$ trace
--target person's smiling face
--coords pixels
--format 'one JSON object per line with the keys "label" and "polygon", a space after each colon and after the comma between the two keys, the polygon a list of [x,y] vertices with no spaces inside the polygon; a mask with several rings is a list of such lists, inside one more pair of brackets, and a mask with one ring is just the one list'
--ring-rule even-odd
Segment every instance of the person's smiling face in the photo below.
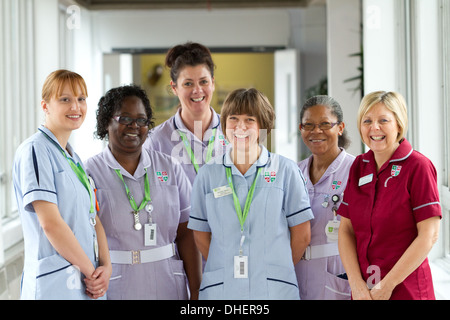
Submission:
{"label": "person's smiling face", "polygon": [[390,157],[398,146],[398,137],[400,129],[395,117],[394,113],[389,110],[383,103],[379,103],[370,108],[370,110],[361,118],[361,135],[364,143],[376,154],[385,155]]}
{"label": "person's smiling face", "polygon": [[178,96],[181,105],[184,111],[188,112],[194,116],[197,116],[209,110],[213,93],[215,88],[214,83],[214,78],[212,78],[210,71],[206,65],[202,64],[202,65],[184,67],[179,74],[176,84],[171,82],[173,93]]}
{"label": "person's smiling face", "polygon": [[[338,142],[339,134],[343,134],[344,127],[343,123],[338,123],[338,118],[334,115],[329,107],[322,105],[316,105],[305,110],[300,128],[302,138],[305,144],[313,154],[318,156],[326,154],[332,150],[336,149],[338,146]],[[314,129],[310,131],[306,130],[302,130],[302,124],[315,125]],[[322,124],[335,124],[333,127],[327,130],[323,130],[318,127]]]}
{"label": "person's smiling face", "polygon": [[258,146],[259,131],[260,127],[257,120],[256,116],[247,115],[229,115],[226,121],[226,132],[227,140],[231,143],[233,147],[236,151],[247,152]]}
{"label": "person's smiling face", "polygon": [[[147,137],[149,129],[147,125],[141,127],[134,121],[128,125],[121,124],[116,119],[111,119],[108,128],[108,135],[110,148],[122,152],[140,152],[141,148]],[[113,115],[115,116],[128,117],[134,120],[139,118],[148,119],[143,103],[137,96],[131,96],[124,99],[120,109]]]}
{"label": "person's smiling face", "polygon": [[73,92],[70,85],[66,84],[63,88],[61,95],[58,97],[54,96],[48,101],[42,101],[42,106],[46,114],[46,126],[55,134],[65,131],[71,131],[79,128],[82,124],[86,116],[87,109],[86,98],[82,92],[81,88],[78,87],[77,93]]}

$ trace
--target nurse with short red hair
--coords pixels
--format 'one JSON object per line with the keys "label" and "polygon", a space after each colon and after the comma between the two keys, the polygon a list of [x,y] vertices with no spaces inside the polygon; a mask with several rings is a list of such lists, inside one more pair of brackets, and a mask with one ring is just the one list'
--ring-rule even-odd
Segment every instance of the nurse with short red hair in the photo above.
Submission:
{"label": "nurse with short red hair", "polygon": [[350,170],[349,177],[343,200],[338,212],[341,217],[339,232],[339,250],[342,261],[347,273],[353,299],[430,300],[435,299],[431,272],[427,256],[438,237],[440,221],[442,217],[438,191],[436,169],[430,160],[415,150],[405,138],[407,127],[407,112],[405,100],[399,93],[379,91],[366,95],[362,100],[358,113],[358,126],[363,142],[371,149],[356,158]]}

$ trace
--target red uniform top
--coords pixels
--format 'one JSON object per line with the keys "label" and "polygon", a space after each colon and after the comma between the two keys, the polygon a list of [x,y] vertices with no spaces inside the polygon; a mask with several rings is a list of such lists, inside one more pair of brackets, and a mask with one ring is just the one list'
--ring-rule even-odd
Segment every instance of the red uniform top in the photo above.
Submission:
{"label": "red uniform top", "polygon": [[[435,216],[442,217],[438,191],[436,170],[432,162],[420,153],[412,149],[410,144],[405,138],[389,160],[377,171],[373,150],[357,157],[350,170],[349,178],[342,203],[337,213],[351,220],[355,234],[358,259],[363,279],[371,281],[377,278],[375,272],[380,271],[378,281],[382,279],[391,269],[418,235],[416,223]],[[435,299],[430,267],[426,258],[423,263],[400,284],[393,291],[391,299]]]}

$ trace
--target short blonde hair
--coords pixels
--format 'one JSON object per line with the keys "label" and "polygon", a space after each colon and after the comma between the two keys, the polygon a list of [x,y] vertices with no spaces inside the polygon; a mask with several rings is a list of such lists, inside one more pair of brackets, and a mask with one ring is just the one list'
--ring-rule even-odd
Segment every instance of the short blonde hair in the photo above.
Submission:
{"label": "short blonde hair", "polygon": [[357,124],[360,135],[361,135],[361,123],[362,119],[369,110],[376,104],[381,103],[389,110],[393,113],[398,125],[400,129],[397,139],[397,142],[404,138],[406,135],[408,124],[407,109],[406,102],[403,96],[396,92],[377,91],[368,94],[364,96],[360,104],[358,112],[357,120]]}
{"label": "short blonde hair", "polygon": [[60,97],[65,85],[68,84],[75,95],[79,94],[78,90],[81,89],[81,93],[86,97],[88,96],[87,91],[87,87],[85,82],[83,78],[78,74],[74,72],[62,69],[53,72],[47,77],[43,85],[42,90],[42,100],[48,102],[54,97]]}
{"label": "short blonde hair", "polygon": [[275,117],[275,113],[273,108],[267,97],[257,89],[251,88],[249,89],[237,89],[228,94],[223,104],[221,111],[221,121],[222,131],[226,133],[226,121],[229,115],[240,115],[244,114],[256,117],[260,129],[264,129],[267,130],[267,135],[269,135],[274,126]]}

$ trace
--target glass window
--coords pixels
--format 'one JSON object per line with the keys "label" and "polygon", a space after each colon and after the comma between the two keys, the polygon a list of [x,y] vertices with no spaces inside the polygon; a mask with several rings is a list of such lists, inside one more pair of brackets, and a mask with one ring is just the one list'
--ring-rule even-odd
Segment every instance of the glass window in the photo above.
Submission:
{"label": "glass window", "polygon": [[445,0],[441,0],[441,17],[442,27],[441,31],[442,49],[443,80],[442,83],[443,90],[444,112],[445,125],[444,126],[445,130],[444,135],[445,139],[445,174],[443,178],[444,185],[450,188],[450,117],[450,57],[449,59],[450,51],[450,41],[449,37],[450,31],[450,3]]}
{"label": "glass window", "polygon": [[443,218],[441,230],[444,237],[444,248],[445,256],[450,259],[450,214],[448,210],[450,203],[450,41],[449,37],[450,31],[450,4],[448,0],[440,0],[441,18],[441,30],[442,52],[442,77],[444,121],[444,174],[442,179],[444,187],[442,188],[441,201],[443,204]]}
{"label": "glass window", "polygon": [[36,130],[35,118],[34,71],[33,36],[33,0],[1,0],[0,5],[0,70],[3,70],[0,74],[0,220],[4,223],[17,216],[17,209],[12,184],[12,165],[15,152],[19,144]]}

